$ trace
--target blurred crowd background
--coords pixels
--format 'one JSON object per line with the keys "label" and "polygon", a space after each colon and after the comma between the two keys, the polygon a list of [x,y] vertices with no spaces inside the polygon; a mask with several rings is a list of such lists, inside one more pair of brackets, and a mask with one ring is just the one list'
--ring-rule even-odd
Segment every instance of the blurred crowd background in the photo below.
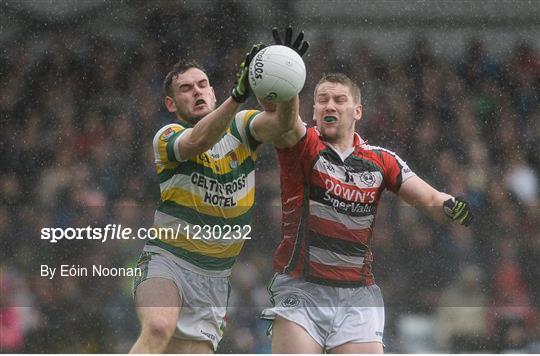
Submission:
{"label": "blurred crowd background", "polygon": [[[471,228],[435,224],[387,193],[381,204],[374,233],[374,272],[386,303],[386,352],[540,352],[540,101],[539,2],[498,2],[509,11],[499,17],[480,16],[462,21],[422,25],[422,17],[406,17],[346,20],[350,7],[364,3],[335,2],[332,10],[344,13],[343,31],[326,21],[324,12],[310,18],[322,2],[251,2],[247,1],[199,2],[75,2],[59,1],[9,3],[1,0],[0,59],[0,352],[127,352],[139,331],[132,303],[129,278],[41,278],[40,264],[134,266],[144,242],[64,241],[54,244],[39,240],[42,227],[97,227],[112,223],[134,228],[151,226],[160,191],[153,163],[151,140],[157,129],[174,119],[162,106],[161,80],[178,58],[194,58],[205,66],[220,102],[226,98],[233,83],[237,65],[253,42],[271,41],[270,28],[291,24],[304,30],[312,45],[305,60],[309,78],[301,95],[301,116],[311,125],[312,90],[323,72],[343,71],[361,85],[365,115],[357,131],[371,143],[396,151],[418,175],[440,189],[469,200],[476,216]],[[271,343],[265,334],[268,325],[256,317],[269,302],[265,284],[271,279],[271,255],[280,238],[279,174],[274,149],[261,147],[257,171],[257,199],[252,236],[234,269],[231,281],[233,289],[227,329],[219,353],[269,353]],[[408,39],[379,46],[364,33],[383,33],[389,27]],[[449,28],[462,30],[458,43],[441,43],[429,31],[450,32]],[[513,22],[511,9],[529,6],[533,21],[522,11],[523,22]],[[482,2],[469,2],[463,13],[483,12]],[[396,6],[396,2],[380,2],[378,6]],[[513,36],[492,36],[509,30]],[[408,5],[429,6],[419,1]]]}

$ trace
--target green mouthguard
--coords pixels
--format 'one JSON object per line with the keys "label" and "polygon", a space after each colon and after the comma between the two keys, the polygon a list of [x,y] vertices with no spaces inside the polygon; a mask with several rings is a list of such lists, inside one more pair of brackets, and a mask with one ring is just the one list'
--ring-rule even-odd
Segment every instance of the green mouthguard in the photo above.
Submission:
{"label": "green mouthguard", "polygon": [[336,120],[336,118],[332,116],[327,116],[323,118],[324,121],[328,123],[335,122]]}

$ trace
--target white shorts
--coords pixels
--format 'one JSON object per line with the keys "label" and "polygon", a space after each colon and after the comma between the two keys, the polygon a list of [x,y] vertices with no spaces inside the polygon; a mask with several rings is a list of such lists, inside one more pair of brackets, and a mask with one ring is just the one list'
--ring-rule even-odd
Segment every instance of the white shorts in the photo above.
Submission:
{"label": "white shorts", "polygon": [[268,320],[272,320],[278,315],[301,326],[324,348],[328,350],[349,342],[357,343],[370,342],[383,342],[384,316],[384,305],[381,292],[377,285],[354,288],[338,288],[311,283],[300,279],[293,278],[285,274],[276,274],[270,284],[269,289],[274,307],[264,310],[261,317]]}
{"label": "white shorts", "polygon": [[137,286],[146,279],[158,277],[171,280],[176,284],[182,300],[181,311],[173,337],[189,340],[211,341],[215,351],[222,337],[226,323],[225,318],[230,288],[228,277],[214,277],[202,275],[187,269],[179,265],[165,253],[148,252],[144,251],[141,256],[137,265],[142,271],[142,277],[135,277],[133,289],[135,294]]}

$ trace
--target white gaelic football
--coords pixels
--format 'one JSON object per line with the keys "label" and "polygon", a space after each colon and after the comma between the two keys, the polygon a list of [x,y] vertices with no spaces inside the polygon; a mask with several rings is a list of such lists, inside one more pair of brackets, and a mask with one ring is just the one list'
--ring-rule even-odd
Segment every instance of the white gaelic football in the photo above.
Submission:
{"label": "white gaelic football", "polygon": [[277,102],[289,100],[300,92],[305,82],[306,76],[306,72],[305,65],[301,57],[292,49],[288,47],[280,45],[272,45],[261,50],[250,63],[249,72],[249,82],[252,89],[256,96],[267,100]]}

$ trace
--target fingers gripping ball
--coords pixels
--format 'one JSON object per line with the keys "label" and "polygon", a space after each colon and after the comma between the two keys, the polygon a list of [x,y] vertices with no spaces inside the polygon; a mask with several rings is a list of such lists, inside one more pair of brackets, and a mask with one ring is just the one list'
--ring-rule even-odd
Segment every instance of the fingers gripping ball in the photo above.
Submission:
{"label": "fingers gripping ball", "polygon": [[257,97],[270,101],[280,102],[281,101],[288,101],[300,92],[304,85],[306,77],[306,71],[304,62],[298,53],[292,49],[288,47],[280,45],[275,45],[264,48],[260,51],[251,62],[249,69],[249,81],[251,88]]}
{"label": "fingers gripping ball", "polygon": [[247,54],[245,59],[240,65],[239,70],[236,75],[236,80],[233,88],[231,94],[231,96],[236,102],[241,103],[245,102],[250,92],[249,87],[249,73],[249,66],[251,62],[254,57],[265,45],[261,44],[253,45],[251,52]]}
{"label": "fingers gripping ball", "polygon": [[303,56],[309,48],[309,44],[307,41],[303,41],[304,37],[303,31],[300,31],[294,43],[292,43],[292,36],[293,32],[292,27],[289,26],[286,30],[285,35],[285,42],[283,43],[279,34],[279,30],[277,28],[273,28],[272,33],[276,45],[284,45],[294,50],[301,56]]}

